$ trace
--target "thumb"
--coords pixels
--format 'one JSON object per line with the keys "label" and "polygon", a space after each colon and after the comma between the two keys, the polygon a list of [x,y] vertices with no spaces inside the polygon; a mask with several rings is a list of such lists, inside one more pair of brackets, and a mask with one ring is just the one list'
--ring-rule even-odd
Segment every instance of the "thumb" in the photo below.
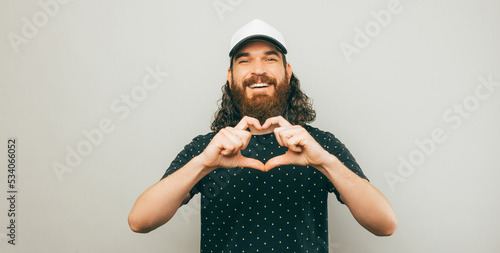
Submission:
{"label": "thumb", "polygon": [[265,165],[260,161],[256,159],[244,157],[242,157],[238,162],[238,167],[246,167],[261,170],[261,171],[265,171]]}
{"label": "thumb", "polygon": [[288,165],[291,164],[291,163],[286,154],[278,156],[277,156],[268,160],[268,161],[265,165],[265,170],[266,172],[276,167],[284,165]]}

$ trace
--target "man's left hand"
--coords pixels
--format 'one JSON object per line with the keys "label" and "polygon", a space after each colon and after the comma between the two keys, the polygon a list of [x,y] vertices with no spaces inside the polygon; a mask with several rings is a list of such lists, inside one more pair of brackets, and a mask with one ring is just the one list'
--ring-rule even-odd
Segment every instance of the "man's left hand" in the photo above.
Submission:
{"label": "man's left hand", "polygon": [[278,125],[279,127],[275,128],[274,132],[279,145],[289,148],[285,154],[270,159],[265,165],[265,171],[268,171],[275,167],[283,165],[292,165],[290,164],[305,166],[312,166],[320,170],[328,160],[335,157],[322,148],[320,144],[310,135],[308,131],[301,126],[297,125],[293,126],[286,120],[282,116],[270,118],[261,126],[264,129],[268,128],[272,125]]}

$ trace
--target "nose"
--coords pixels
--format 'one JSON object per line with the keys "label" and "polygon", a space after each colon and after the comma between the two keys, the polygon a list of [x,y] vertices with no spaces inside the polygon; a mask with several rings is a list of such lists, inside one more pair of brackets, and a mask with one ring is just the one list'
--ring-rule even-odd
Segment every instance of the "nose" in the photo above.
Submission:
{"label": "nose", "polygon": [[253,65],[252,73],[256,75],[262,75],[266,73],[264,64],[260,61],[255,61],[254,60]]}

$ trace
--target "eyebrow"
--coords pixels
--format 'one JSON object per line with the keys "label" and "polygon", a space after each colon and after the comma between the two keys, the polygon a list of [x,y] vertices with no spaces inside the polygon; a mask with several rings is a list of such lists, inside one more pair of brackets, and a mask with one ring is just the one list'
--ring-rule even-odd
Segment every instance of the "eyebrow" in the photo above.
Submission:
{"label": "eyebrow", "polygon": [[235,63],[236,62],[238,58],[243,57],[249,56],[249,53],[238,53],[240,54],[236,54],[234,58]]}
{"label": "eyebrow", "polygon": [[[245,57],[249,56],[251,54],[247,53],[240,53],[235,55],[234,59],[235,63],[238,59],[238,58]],[[278,51],[274,50],[271,50],[266,52],[265,51],[265,55],[275,55],[281,58],[280,53],[279,55]]]}
{"label": "eyebrow", "polygon": [[272,51],[268,51],[264,54],[269,55],[275,55],[281,58],[281,55],[275,50],[270,50]]}

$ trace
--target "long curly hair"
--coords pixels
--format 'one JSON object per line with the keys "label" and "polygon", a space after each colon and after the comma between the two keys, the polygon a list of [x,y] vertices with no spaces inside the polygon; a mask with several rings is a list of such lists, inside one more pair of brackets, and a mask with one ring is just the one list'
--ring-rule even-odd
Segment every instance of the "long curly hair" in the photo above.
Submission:
{"label": "long curly hair", "polygon": [[[302,126],[315,120],[316,116],[315,110],[313,108],[311,99],[300,89],[300,82],[293,72],[290,80],[288,101],[284,109],[283,117],[293,125],[302,125]],[[214,116],[214,119],[211,125],[211,130],[216,133],[228,126],[235,127],[244,116],[236,107],[233,101],[230,90],[229,82],[227,80],[226,83],[222,88],[222,97],[219,101],[219,107]]]}

